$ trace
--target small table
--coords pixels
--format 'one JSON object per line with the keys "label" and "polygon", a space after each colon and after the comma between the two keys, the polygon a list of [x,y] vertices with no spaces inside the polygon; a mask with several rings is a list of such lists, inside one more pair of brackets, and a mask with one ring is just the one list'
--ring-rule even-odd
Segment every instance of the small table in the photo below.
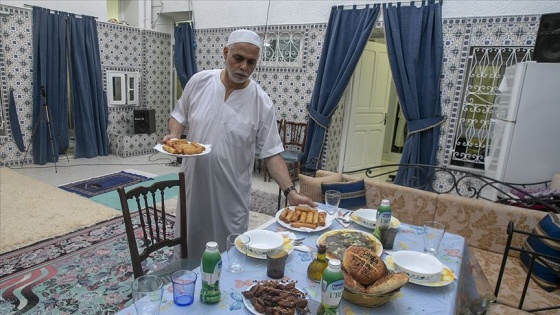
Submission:
{"label": "small table", "polygon": [[[465,239],[461,236],[446,232],[437,256],[439,260],[451,269],[455,275],[455,280],[444,286],[432,287],[408,283],[384,305],[372,309],[355,305],[341,299],[340,314],[367,314],[375,310],[375,314],[452,314],[457,313],[461,306],[459,277],[463,263],[463,255],[466,249]],[[179,307],[174,305],[171,285],[165,285],[163,300],[160,314],[182,314],[186,312],[196,314],[252,314],[244,305],[241,292],[246,290],[253,284],[252,280],[269,280],[266,274],[266,260],[248,257],[245,271],[237,274],[231,273],[227,268],[227,255],[222,253],[223,266],[220,282],[222,293],[221,301],[213,305],[207,305],[200,302],[199,296],[201,288],[200,269],[195,270],[199,277],[195,289],[195,301],[192,305],[185,307]],[[295,251],[288,256],[285,272],[286,278],[297,281],[296,286],[307,294],[309,299],[319,301],[321,300],[320,284],[309,279],[306,274],[307,265],[312,261],[310,253]],[[393,250],[385,251],[383,258],[388,253],[399,250],[406,250],[423,251],[422,227],[401,223],[394,245]],[[315,249],[315,242],[322,233],[332,230],[345,228],[335,219],[329,228],[323,231],[314,233],[294,232],[298,238],[305,237],[304,244]],[[264,229],[275,231],[286,231],[286,229],[273,220]],[[134,305],[130,305],[117,314],[136,314]],[[373,232],[372,230],[354,223],[347,228]],[[319,205],[320,210],[324,205]]]}

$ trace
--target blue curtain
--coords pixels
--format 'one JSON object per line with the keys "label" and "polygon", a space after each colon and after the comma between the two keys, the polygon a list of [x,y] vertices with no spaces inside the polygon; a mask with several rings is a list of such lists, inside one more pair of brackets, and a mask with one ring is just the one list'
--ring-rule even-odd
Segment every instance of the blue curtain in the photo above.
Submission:
{"label": "blue curtain", "polygon": [[188,81],[197,71],[195,56],[195,51],[196,45],[194,29],[193,25],[190,23],[182,23],[175,26],[174,32],[175,42],[174,61],[177,75],[183,89]]}
{"label": "blue curtain", "polygon": [[102,155],[108,155],[108,138],[107,134],[108,116],[108,108],[107,99],[103,87],[98,37],[95,19],[89,16],[75,17],[70,15],[70,55],[69,70],[71,78],[70,94],[75,132],[75,158],[90,158]]}
{"label": "blue curtain", "polygon": [[58,161],[59,153],[64,153],[68,147],[67,82],[66,62],[67,56],[66,42],[67,24],[67,14],[38,7],[33,7],[33,121],[33,139],[32,143],[33,153],[33,163],[38,164],[44,164]]}
{"label": "blue curtain", "polygon": [[[384,4],[384,18],[388,55],[393,78],[403,113],[407,123],[408,133],[405,143],[400,164],[416,164],[435,165],[440,131],[440,125],[444,119],[441,114],[440,91],[440,80],[443,50],[441,2],[437,3],[433,0],[429,0],[427,4],[423,1],[421,7],[416,7],[414,2],[407,6]],[[395,183],[405,185],[414,179],[424,183],[425,173],[415,168],[404,168],[399,170],[395,179]]]}
{"label": "blue curtain", "polygon": [[14,98],[13,89],[10,89],[9,94],[9,116],[10,126],[12,134],[13,139],[17,146],[19,151],[22,152],[26,149],[23,142],[23,137],[21,131],[21,129]]}
{"label": "blue curtain", "polygon": [[307,108],[310,116],[304,152],[305,165],[320,158],[324,141],[325,133],[329,127],[331,118],[353,73],[374,25],[380,10],[380,5],[376,4],[359,9],[355,6],[350,9],[345,9],[341,6],[332,8],[328,24],[311,101]]}

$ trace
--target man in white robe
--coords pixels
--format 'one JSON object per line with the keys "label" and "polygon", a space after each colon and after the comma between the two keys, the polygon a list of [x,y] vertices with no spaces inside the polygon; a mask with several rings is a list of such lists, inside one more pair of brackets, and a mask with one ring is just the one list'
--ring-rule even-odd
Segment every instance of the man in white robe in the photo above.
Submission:
{"label": "man in white robe", "polygon": [[[247,231],[250,204],[253,163],[256,148],[261,148],[261,155],[271,176],[285,193],[290,204],[314,204],[310,198],[301,195],[294,189],[286,164],[279,153],[283,151],[283,147],[276,124],[276,119],[272,101],[259,85],[250,78],[256,66],[262,44],[258,34],[247,30],[237,30],[230,34],[227,45],[223,49],[225,69],[201,71],[193,76],[188,82],[169,120],[169,134],[163,138],[162,142],[172,138],[180,138],[183,133],[185,126],[189,126],[188,140],[211,145],[211,153],[201,156],[183,158],[181,170],[185,172],[187,184],[187,231],[188,257],[199,260],[208,241],[218,241],[220,251],[225,251],[226,237],[232,233],[242,233]],[[178,222],[184,224],[185,220],[178,218]]]}

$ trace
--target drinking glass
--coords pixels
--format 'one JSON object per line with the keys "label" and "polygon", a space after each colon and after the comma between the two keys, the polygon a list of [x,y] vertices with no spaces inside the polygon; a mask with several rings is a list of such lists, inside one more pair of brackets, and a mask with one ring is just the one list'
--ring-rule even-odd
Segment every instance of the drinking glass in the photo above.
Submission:
{"label": "drinking glass", "polygon": [[332,190],[327,190],[325,193],[325,198],[326,210],[328,214],[333,215],[338,211],[338,207],[341,199],[341,193],[340,191]]}
{"label": "drinking glass", "polygon": [[424,225],[424,252],[434,255],[437,254],[446,229],[445,225],[439,222],[433,221],[425,221],[423,227]]}
{"label": "drinking glass", "polygon": [[239,273],[243,271],[248,250],[248,245],[250,241],[249,235],[241,234],[236,233],[228,235],[227,240],[227,250],[228,262],[229,270],[234,273]]}
{"label": "drinking glass", "polygon": [[194,292],[197,279],[197,275],[195,272],[188,270],[178,270],[172,274],[171,280],[172,280],[173,291],[173,295],[174,303],[179,306],[187,306],[192,304],[194,300]]}
{"label": "drinking glass", "polygon": [[286,262],[288,255],[286,251],[278,249],[274,249],[267,251],[267,276],[274,279],[280,279],[284,277]]}
{"label": "drinking glass", "polygon": [[135,279],[132,283],[132,291],[133,299],[137,314],[142,315],[159,315],[163,292],[163,282],[160,277],[153,275],[145,275]]}

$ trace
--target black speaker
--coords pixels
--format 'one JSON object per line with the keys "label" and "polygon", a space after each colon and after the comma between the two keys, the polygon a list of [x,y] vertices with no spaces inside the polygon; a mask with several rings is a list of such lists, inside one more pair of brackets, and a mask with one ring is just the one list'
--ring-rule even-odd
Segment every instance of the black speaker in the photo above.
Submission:
{"label": "black speaker", "polygon": [[133,111],[134,119],[134,134],[148,134],[155,133],[156,128],[155,119],[155,109],[136,109]]}
{"label": "black speaker", "polygon": [[551,63],[560,62],[560,13],[554,13],[550,14],[545,14],[541,16],[537,37],[534,49],[534,54],[533,59],[538,62],[546,62]]}

